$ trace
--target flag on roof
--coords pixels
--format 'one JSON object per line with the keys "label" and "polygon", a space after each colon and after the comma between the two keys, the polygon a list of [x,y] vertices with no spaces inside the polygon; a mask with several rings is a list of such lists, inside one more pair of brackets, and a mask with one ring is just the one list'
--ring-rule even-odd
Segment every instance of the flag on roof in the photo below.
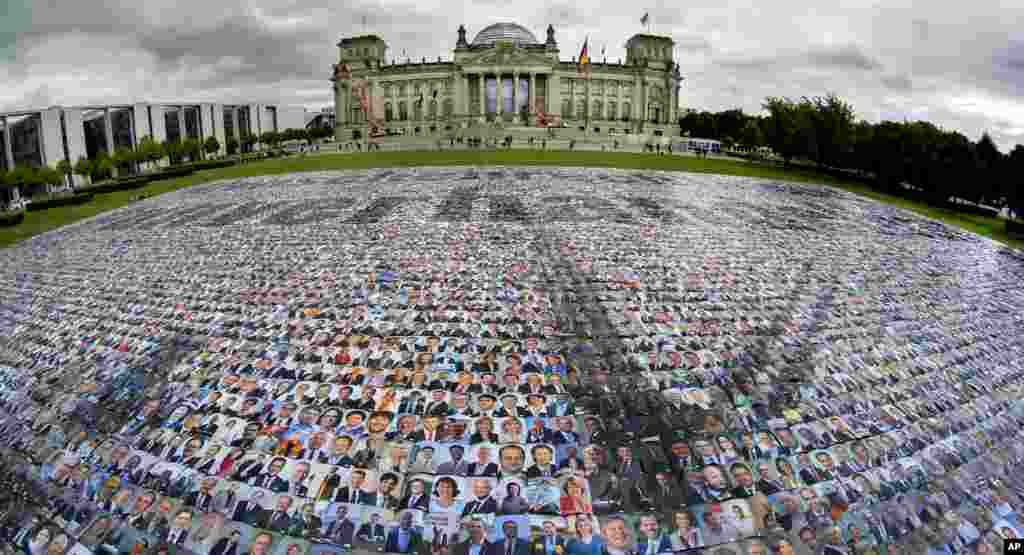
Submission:
{"label": "flag on roof", "polygon": [[590,61],[588,51],[588,38],[586,38],[581,50],[578,61],[578,70],[580,73],[589,74],[590,70]]}

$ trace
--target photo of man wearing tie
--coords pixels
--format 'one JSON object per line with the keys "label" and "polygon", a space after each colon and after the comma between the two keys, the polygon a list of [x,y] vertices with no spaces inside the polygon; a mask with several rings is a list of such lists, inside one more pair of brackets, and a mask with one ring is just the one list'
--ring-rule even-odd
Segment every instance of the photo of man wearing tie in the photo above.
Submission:
{"label": "photo of man wearing tie", "polygon": [[276,508],[268,517],[266,528],[276,532],[284,532],[290,528],[293,524],[292,517],[289,512],[292,502],[292,498],[287,495],[282,495],[277,499]]}
{"label": "photo of man wearing tie", "polygon": [[530,555],[530,548],[528,539],[519,537],[519,526],[515,519],[520,517],[508,517],[508,519],[500,523],[503,535],[502,540],[497,542],[492,545],[492,555]]}
{"label": "photo of man wearing tie", "polygon": [[192,526],[193,514],[193,510],[187,509],[178,512],[174,518],[173,523],[166,537],[165,543],[170,545],[183,546],[187,539]]}
{"label": "photo of man wearing tie", "polygon": [[668,535],[660,533],[660,527],[657,517],[653,515],[641,515],[637,523],[638,542],[635,550],[638,555],[658,555],[664,553],[672,553],[671,541]]}
{"label": "photo of man wearing tie", "polygon": [[565,538],[557,534],[557,528],[555,522],[550,520],[545,520],[542,524],[542,534],[531,542],[529,555],[561,555],[566,553],[566,542]]}
{"label": "photo of man wearing tie", "polygon": [[415,509],[423,511],[427,511],[429,506],[429,498],[426,492],[426,481],[417,478],[409,481],[409,492],[400,504],[400,509]]}
{"label": "photo of man wearing tie", "polygon": [[366,503],[366,499],[369,494],[363,491],[367,476],[366,471],[356,469],[351,472],[350,481],[349,485],[339,488],[338,492],[335,498],[335,502],[355,504],[361,504]]}

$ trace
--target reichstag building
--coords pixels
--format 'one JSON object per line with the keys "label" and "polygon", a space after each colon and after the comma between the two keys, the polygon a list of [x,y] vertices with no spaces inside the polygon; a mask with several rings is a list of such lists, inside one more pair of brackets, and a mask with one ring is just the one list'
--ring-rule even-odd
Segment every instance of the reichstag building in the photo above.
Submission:
{"label": "reichstag building", "polygon": [[[382,99],[385,128],[391,133],[426,134],[478,127],[525,131],[529,127],[536,127],[538,111],[545,114],[570,134],[581,132],[609,134],[678,135],[677,114],[682,77],[673,58],[673,42],[670,37],[636,34],[626,42],[627,60],[610,63],[594,60],[588,75],[581,73],[576,59],[562,60],[554,28],[549,25],[543,42],[523,26],[513,23],[498,23],[482,28],[470,42],[465,27],[460,25],[452,59],[411,63],[388,63],[385,58],[389,44],[382,38],[372,35],[344,38],[339,43],[339,66],[347,64],[352,70],[352,80],[366,80],[370,97]],[[334,78],[334,86],[339,140],[347,140],[366,129],[366,117],[349,79]]]}

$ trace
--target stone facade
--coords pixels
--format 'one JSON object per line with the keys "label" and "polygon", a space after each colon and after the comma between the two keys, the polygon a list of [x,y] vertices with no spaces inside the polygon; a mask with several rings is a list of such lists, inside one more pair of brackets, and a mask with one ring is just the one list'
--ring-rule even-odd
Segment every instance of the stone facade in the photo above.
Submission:
{"label": "stone facade", "polygon": [[[349,67],[352,79],[366,79],[370,96],[382,101],[385,131],[428,135],[479,127],[511,129],[536,126],[538,108],[570,129],[585,128],[588,133],[626,133],[677,136],[681,77],[672,56],[674,42],[668,37],[638,34],[628,39],[626,62],[612,63],[595,60],[592,53],[590,77],[580,74],[576,60],[561,61],[553,27],[548,26],[546,42],[541,43],[526,29],[513,23],[500,23],[484,28],[471,43],[467,42],[465,27],[460,27],[452,59],[411,63],[386,63],[387,42],[374,35],[346,38],[339,42],[339,64]],[[337,119],[337,140],[349,140],[366,132],[367,121],[349,79],[333,78]]]}

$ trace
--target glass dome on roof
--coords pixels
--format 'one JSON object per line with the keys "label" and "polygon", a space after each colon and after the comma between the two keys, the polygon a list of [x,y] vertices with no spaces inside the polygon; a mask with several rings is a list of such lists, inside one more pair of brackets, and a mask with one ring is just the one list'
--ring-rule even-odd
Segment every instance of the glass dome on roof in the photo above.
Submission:
{"label": "glass dome on roof", "polygon": [[477,46],[493,45],[498,41],[509,41],[518,46],[523,45],[535,45],[539,43],[533,33],[524,27],[514,23],[497,23],[488,26],[481,30],[472,41],[472,45]]}

